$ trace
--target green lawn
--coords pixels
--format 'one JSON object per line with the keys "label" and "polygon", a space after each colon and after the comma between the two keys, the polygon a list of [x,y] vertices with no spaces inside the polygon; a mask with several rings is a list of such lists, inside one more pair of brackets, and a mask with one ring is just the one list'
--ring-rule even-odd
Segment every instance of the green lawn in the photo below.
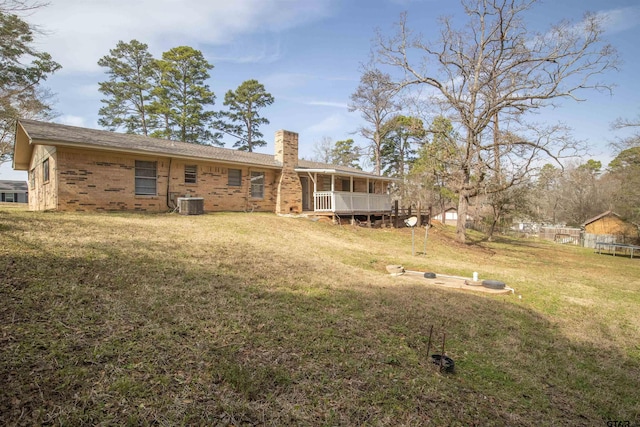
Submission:
{"label": "green lawn", "polygon": [[[418,425],[599,426],[616,419],[640,426],[640,259],[599,255],[590,250],[527,239],[500,239],[491,243],[472,233],[469,246],[453,242],[453,229],[438,227],[430,231],[426,256],[411,256],[411,230],[370,229],[263,214],[209,214],[200,216],[121,214],[35,213],[0,204],[0,424],[5,425]],[[408,269],[469,277],[476,270],[481,277],[505,281],[516,294],[495,296],[444,289],[389,276],[384,269],[387,264],[402,264]],[[428,334],[434,325],[433,353],[446,332],[446,352],[456,363],[455,374],[440,373],[427,359]],[[422,233],[417,232],[417,249],[422,252]]]}

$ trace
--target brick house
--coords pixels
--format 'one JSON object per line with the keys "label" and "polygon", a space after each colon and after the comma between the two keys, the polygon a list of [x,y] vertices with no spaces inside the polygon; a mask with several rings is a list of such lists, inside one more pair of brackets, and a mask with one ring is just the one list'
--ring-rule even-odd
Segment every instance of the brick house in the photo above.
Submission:
{"label": "brick house", "polygon": [[13,203],[27,203],[28,199],[28,194],[27,183],[23,181],[5,180],[0,180],[0,202]]}
{"label": "brick house", "polygon": [[202,197],[204,211],[242,211],[248,209],[284,214],[308,212],[321,215],[383,215],[391,213],[391,198],[388,192],[390,179],[351,168],[307,161],[298,159],[298,134],[283,130],[277,131],[275,137],[275,155],[270,155],[159,139],[22,119],[17,123],[14,150],[13,169],[28,171],[29,205],[30,210],[87,211],[145,211],[160,212],[174,209],[179,197]]}

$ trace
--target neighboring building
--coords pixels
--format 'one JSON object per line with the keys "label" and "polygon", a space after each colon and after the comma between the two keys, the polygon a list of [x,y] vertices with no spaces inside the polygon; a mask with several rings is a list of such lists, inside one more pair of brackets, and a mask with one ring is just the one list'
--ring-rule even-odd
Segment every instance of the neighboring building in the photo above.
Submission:
{"label": "neighboring building", "polygon": [[[457,225],[458,216],[457,207],[450,207],[439,213],[432,218],[443,223],[443,224],[455,226]],[[468,223],[468,221],[472,221],[474,219],[469,215],[467,215],[466,219]]]}
{"label": "neighboring building", "polygon": [[609,210],[599,215],[584,222],[581,226],[583,230],[583,246],[594,248],[596,247],[596,242],[609,243],[632,244],[640,243],[639,225],[626,221],[619,215]]}
{"label": "neighboring building", "polygon": [[166,211],[174,208],[179,197],[203,197],[204,211],[241,211],[249,209],[283,214],[309,212],[330,215],[382,215],[391,213],[391,198],[386,189],[393,180],[351,168],[298,160],[298,134],[282,130],[275,134],[275,156],[194,144],[23,119],[17,123],[13,165],[14,169],[28,171],[30,210],[91,211]]}
{"label": "neighboring building", "polygon": [[0,202],[15,203],[28,203],[28,190],[27,183],[23,181],[18,181],[2,180],[0,183]]}

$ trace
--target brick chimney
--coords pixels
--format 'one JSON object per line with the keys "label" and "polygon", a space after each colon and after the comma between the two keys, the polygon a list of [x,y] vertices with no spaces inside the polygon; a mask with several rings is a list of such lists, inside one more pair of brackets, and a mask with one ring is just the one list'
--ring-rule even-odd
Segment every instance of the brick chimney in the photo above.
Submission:
{"label": "brick chimney", "polygon": [[283,214],[298,213],[302,212],[302,188],[298,174],[294,170],[298,163],[298,134],[296,133],[284,130],[278,130],[275,135],[275,160],[282,165],[282,169],[277,187],[276,214]]}

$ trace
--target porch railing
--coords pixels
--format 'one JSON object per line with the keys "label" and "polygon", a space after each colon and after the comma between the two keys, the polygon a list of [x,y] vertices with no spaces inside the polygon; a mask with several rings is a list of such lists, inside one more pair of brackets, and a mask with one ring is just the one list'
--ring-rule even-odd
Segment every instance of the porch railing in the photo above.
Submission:
{"label": "porch railing", "polygon": [[391,212],[391,197],[386,194],[376,194],[349,192],[338,192],[324,191],[324,192],[314,192],[314,211],[319,212],[350,213]]}

